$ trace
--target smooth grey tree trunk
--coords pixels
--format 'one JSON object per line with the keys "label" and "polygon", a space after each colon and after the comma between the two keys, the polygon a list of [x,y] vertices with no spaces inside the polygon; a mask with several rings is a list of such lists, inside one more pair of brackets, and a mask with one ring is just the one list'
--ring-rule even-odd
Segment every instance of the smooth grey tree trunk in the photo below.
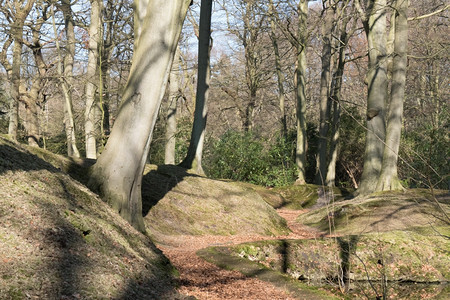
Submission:
{"label": "smooth grey tree trunk", "polygon": [[330,87],[331,60],[332,54],[332,40],[331,42],[334,19],[334,9],[332,9],[330,1],[324,1],[325,9],[324,23],[322,25],[322,41],[323,45],[322,50],[322,60],[320,86],[320,119],[319,130],[318,153],[316,169],[315,183],[318,185],[325,185],[326,181],[328,150],[328,140],[330,116],[331,108]]}
{"label": "smooth grey tree trunk", "polygon": [[203,147],[206,129],[207,115],[207,104],[209,96],[210,80],[210,61],[211,39],[211,26],[212,0],[201,0],[199,32],[198,61],[198,75],[196,101],[193,129],[191,135],[190,143],[186,157],[180,165],[181,166],[188,169],[192,169],[198,174],[204,174],[202,166],[202,159]]}
{"label": "smooth grey tree trunk", "polygon": [[97,63],[99,56],[99,45],[101,41],[101,32],[100,23],[102,2],[98,0],[91,0],[91,23],[89,27],[89,44],[88,55],[87,78],[85,89],[86,104],[84,117],[85,123],[85,136],[86,158],[95,159],[97,158],[97,151],[96,147],[97,139],[97,135],[98,109],[95,99],[96,92],[99,81],[97,78]]}
{"label": "smooth grey tree trunk", "polygon": [[297,104],[296,108],[297,122],[297,134],[296,157],[296,163],[298,171],[296,183],[299,184],[306,184],[306,162],[307,140],[306,108],[306,71],[307,65],[306,61],[307,27],[308,5],[307,0],[299,0],[298,9],[298,31],[297,54],[296,83],[296,94]]}
{"label": "smooth grey tree trunk", "polygon": [[367,113],[367,125],[366,142],[364,158],[364,166],[360,185],[356,194],[369,194],[375,191],[382,166],[385,136],[385,113],[387,97],[387,86],[388,82],[387,75],[387,63],[386,46],[387,42],[386,31],[386,0],[371,0],[369,5],[370,11],[367,27],[367,36],[369,51],[369,61],[367,78],[368,86]]}
{"label": "smooth grey tree trunk", "polygon": [[177,122],[176,113],[177,115],[177,103],[180,96],[179,86],[179,82],[180,64],[179,65],[180,57],[180,50],[178,46],[176,52],[174,59],[169,79],[169,99],[167,115],[166,128],[165,160],[165,164],[175,164],[176,154],[176,144]]}
{"label": "smooth grey tree trunk", "polygon": [[[63,13],[65,26],[66,38],[67,39],[66,43],[63,63],[65,64],[63,68],[61,64],[62,56],[60,46],[57,38],[55,41],[59,58],[58,67],[59,79],[63,93],[64,99],[64,118],[67,146],[67,152],[69,157],[80,157],[79,151],[76,145],[76,138],[72,99],[73,77],[73,70],[75,51],[75,45],[76,41],[75,38],[73,14],[70,1],[68,0],[63,0],[61,3],[61,9]],[[56,25],[54,29],[56,36],[57,34]]]}
{"label": "smooth grey tree trunk", "polygon": [[397,0],[395,8],[395,33],[394,46],[393,69],[393,81],[391,87],[391,99],[389,107],[389,111],[386,135],[386,141],[383,158],[383,162],[381,174],[378,181],[377,190],[381,191],[392,190],[401,190],[403,188],[398,178],[397,171],[398,154],[401,136],[403,109],[403,105],[405,94],[405,90],[407,63],[408,26],[407,13],[409,4],[409,0]]}
{"label": "smooth grey tree trunk", "polygon": [[[133,59],[129,77],[126,85],[118,115],[104,150],[91,170],[90,174],[89,187],[97,192],[125,219],[134,227],[141,231],[145,231],[142,213],[142,204],[141,191],[142,177],[148,154],[153,131],[170,72],[175,51],[190,0],[151,0],[147,7],[135,6],[146,11]],[[144,14],[140,11],[136,13]]]}

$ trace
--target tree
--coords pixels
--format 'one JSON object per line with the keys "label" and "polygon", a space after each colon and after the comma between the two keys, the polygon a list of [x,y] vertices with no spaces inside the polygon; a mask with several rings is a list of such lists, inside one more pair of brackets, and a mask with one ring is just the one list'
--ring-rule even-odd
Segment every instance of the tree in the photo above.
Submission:
{"label": "tree", "polygon": [[302,184],[306,184],[306,175],[305,177],[306,167],[307,133],[306,114],[306,73],[307,67],[306,58],[307,36],[308,36],[307,29],[308,5],[307,0],[299,0],[297,9],[298,17],[298,39],[296,47],[297,51],[297,63],[295,76],[296,80],[295,88],[296,86],[297,112],[297,137],[296,158],[296,162],[298,170],[298,174],[297,183]]}
{"label": "tree", "polygon": [[330,113],[331,109],[330,85],[332,50],[332,36],[335,25],[335,16],[336,8],[332,6],[331,1],[324,1],[324,19],[322,25],[322,67],[320,83],[320,123],[319,127],[318,156],[316,168],[316,178],[315,180],[316,184],[321,185],[325,184],[327,171],[328,137]]}
{"label": "tree", "polygon": [[364,20],[364,26],[366,31],[368,46],[369,61],[367,77],[368,90],[367,105],[367,123],[366,144],[364,158],[364,168],[360,185],[358,190],[358,194],[367,194],[375,191],[382,165],[385,136],[385,115],[388,83],[387,74],[387,59],[386,46],[387,42],[386,31],[386,19],[387,9],[386,0],[370,0],[367,9],[369,13],[368,19]]}
{"label": "tree", "polygon": [[[66,38],[66,43],[64,57],[63,56],[59,43],[55,20],[53,24],[55,36],[55,43],[59,57],[58,66],[58,71],[59,79],[65,102],[64,103],[64,119],[67,144],[67,152],[68,156],[80,157],[80,154],[76,144],[75,124],[74,121],[72,97],[73,79],[73,69],[75,53],[75,44],[76,42],[74,28],[75,26],[73,18],[73,13],[70,1],[68,0],[62,0],[60,7],[63,13],[64,19]],[[55,18],[55,14],[53,12],[53,18]],[[62,59],[64,65],[62,65]]]}
{"label": "tree", "polygon": [[98,85],[99,80],[97,80],[97,63],[99,56],[100,43],[102,39],[102,33],[100,25],[101,18],[102,4],[101,0],[91,0],[91,22],[89,28],[89,48],[87,72],[87,81],[85,89],[86,104],[85,111],[85,135],[86,157],[94,160],[97,156],[97,150],[96,148],[98,128],[97,124],[98,120],[98,107],[95,102],[96,88]]}
{"label": "tree", "polygon": [[407,60],[408,28],[408,20],[407,13],[409,4],[409,0],[395,0],[395,30],[393,66],[393,73],[391,89],[391,97],[389,105],[389,110],[386,134],[386,141],[384,149],[382,169],[377,185],[376,190],[382,191],[403,189],[403,188],[398,178],[397,171],[398,154],[400,143],[400,139],[402,126],[403,106],[405,91]]}
{"label": "tree", "polygon": [[29,0],[25,2],[14,0],[11,8],[8,12],[9,16],[13,21],[10,30],[14,42],[13,49],[13,56],[10,73],[10,79],[12,84],[11,93],[12,98],[10,102],[9,125],[8,134],[13,140],[17,139],[17,132],[19,121],[19,111],[20,89],[20,76],[22,56],[23,38],[23,32],[25,21],[35,2],[34,0]]}
{"label": "tree", "polygon": [[282,71],[281,59],[280,54],[278,43],[276,35],[277,28],[276,21],[275,8],[272,0],[270,0],[269,3],[268,12],[270,24],[270,38],[272,42],[275,59],[275,65],[277,78],[278,88],[278,99],[281,118],[280,116],[281,129],[283,138],[286,139],[287,137],[287,120],[285,103],[286,95],[285,97],[284,81],[284,77]]}
{"label": "tree", "polygon": [[142,213],[142,204],[141,191],[142,177],[148,154],[154,126],[168,79],[174,55],[187,9],[191,1],[187,0],[180,1],[154,0],[148,2],[147,6],[140,5],[136,2],[136,13],[141,16],[146,15],[142,20],[142,27],[138,28],[139,35],[135,43],[136,47],[128,80],[126,85],[118,115],[105,148],[90,172],[89,187],[96,191],[125,219],[134,227],[141,231],[145,231]]}
{"label": "tree", "polygon": [[210,65],[211,39],[211,26],[212,0],[201,0],[199,32],[198,61],[198,77],[197,84],[196,103],[194,117],[194,122],[188,151],[186,157],[180,165],[185,168],[192,169],[199,174],[204,174],[201,162],[202,157],[206,126],[207,116],[207,106],[211,76]]}
{"label": "tree", "polygon": [[41,42],[41,31],[42,27],[49,17],[47,12],[49,7],[47,3],[38,2],[37,5],[39,7],[38,11],[39,15],[35,19],[34,24],[29,24],[32,28],[32,41],[24,40],[24,44],[31,50],[35,64],[35,70],[31,80],[31,87],[21,95],[20,99],[24,103],[26,114],[26,133],[28,144],[32,146],[39,147],[40,134],[39,117],[39,108],[43,101],[42,98],[42,91],[45,85],[45,77],[49,68],[44,59]]}
{"label": "tree", "polygon": [[176,117],[177,109],[177,102],[180,96],[179,85],[180,50],[178,46],[176,52],[174,59],[169,79],[169,101],[167,114],[166,129],[166,134],[165,155],[164,164],[175,164],[176,151],[176,141],[177,121]]}

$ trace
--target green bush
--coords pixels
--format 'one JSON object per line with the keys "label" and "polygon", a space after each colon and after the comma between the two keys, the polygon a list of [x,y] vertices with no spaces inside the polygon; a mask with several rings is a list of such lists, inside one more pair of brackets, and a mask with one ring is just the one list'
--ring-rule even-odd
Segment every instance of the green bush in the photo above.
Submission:
{"label": "green bush", "polygon": [[273,145],[266,145],[262,140],[251,133],[229,131],[221,137],[211,143],[211,148],[204,160],[204,166],[207,173],[210,177],[228,179],[247,182],[267,186],[280,186],[290,184],[295,180],[295,160],[293,160],[293,153],[295,153],[295,136],[287,139],[281,138],[277,138]]}

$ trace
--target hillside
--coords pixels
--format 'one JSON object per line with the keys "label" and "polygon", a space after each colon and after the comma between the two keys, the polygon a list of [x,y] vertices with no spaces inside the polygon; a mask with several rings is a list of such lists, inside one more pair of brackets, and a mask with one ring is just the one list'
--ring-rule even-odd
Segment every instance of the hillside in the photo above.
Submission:
{"label": "hillside", "polygon": [[[174,275],[176,271],[148,237],[136,231],[124,221],[93,193],[54,166],[28,151],[26,146],[21,146],[0,136],[0,299],[96,299],[100,298],[117,299],[184,299],[174,288]],[[63,166],[68,160],[46,153],[50,157]],[[42,154],[43,150],[37,150]]]}

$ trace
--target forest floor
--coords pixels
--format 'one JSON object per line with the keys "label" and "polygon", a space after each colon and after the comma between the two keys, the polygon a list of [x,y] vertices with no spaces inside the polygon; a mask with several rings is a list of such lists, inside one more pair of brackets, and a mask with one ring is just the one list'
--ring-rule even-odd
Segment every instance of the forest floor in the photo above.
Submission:
{"label": "forest floor", "polygon": [[285,218],[292,232],[286,236],[239,235],[227,236],[174,236],[158,246],[180,273],[178,281],[180,293],[202,299],[214,300],[217,299],[253,299],[257,300],[266,299],[284,299],[282,300],[299,299],[292,296],[286,291],[282,289],[255,278],[248,277],[237,271],[222,269],[215,265],[197,256],[196,252],[201,249],[213,246],[228,246],[235,245],[246,242],[250,242],[263,240],[288,239],[308,239],[320,236],[320,232],[313,228],[302,225],[294,221],[298,216],[307,210],[296,210],[278,209],[277,211],[281,217]]}

